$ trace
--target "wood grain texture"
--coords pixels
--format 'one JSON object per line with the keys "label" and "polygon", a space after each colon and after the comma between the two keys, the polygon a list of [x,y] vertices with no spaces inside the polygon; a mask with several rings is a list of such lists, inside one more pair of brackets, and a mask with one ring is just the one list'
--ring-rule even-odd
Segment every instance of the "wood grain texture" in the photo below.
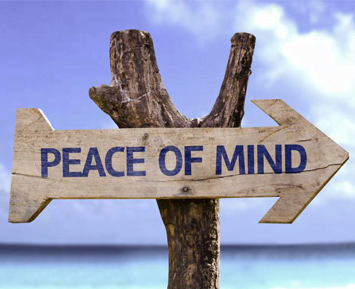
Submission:
{"label": "wood grain texture", "polygon": [[[139,198],[174,199],[257,197],[280,197],[280,199],[264,217],[260,222],[275,223],[291,223],[348,159],[348,153],[281,100],[259,100],[253,102],[280,124],[274,127],[244,128],[153,128],[97,130],[61,130],[55,132],[39,109],[24,109],[18,110],[16,129],[10,212],[10,222],[27,222],[33,220],[40,210],[53,199],[92,199]],[[64,156],[58,165],[48,168],[48,176],[42,176],[41,148],[50,148],[62,152],[64,148],[80,148],[82,152],[71,155],[71,159],[78,159],[81,163],[71,165],[71,171],[83,172],[90,148],[97,148],[105,175],[100,175],[98,170],[93,170],[85,177],[64,177]],[[243,146],[243,167],[248,171],[247,146],[254,146],[253,159],[254,173],[242,172],[237,162],[231,171],[227,170],[227,165],[222,161],[221,174],[216,173],[216,149],[223,145],[230,161],[236,146]],[[297,173],[287,173],[285,162],[285,145],[302,145],[307,155],[307,162],[304,171]],[[181,152],[182,158],[181,170],[175,175],[167,175],[163,173],[159,159],[162,149],[169,146],[174,146]],[[278,174],[265,160],[262,174],[256,170],[258,164],[256,147],[263,144],[271,156],[275,159],[276,144],[282,147],[282,170]],[[128,159],[127,147],[145,147],[145,152],[135,152],[134,158],[144,158],[144,163],[134,163],[134,171],[145,171],[145,176],[128,176],[126,172]],[[185,146],[201,146],[204,150],[192,152],[192,157],[201,157],[201,163],[191,163],[191,175],[186,174],[184,166],[187,162],[183,155]],[[115,154],[112,163],[115,170],[126,174],[120,177],[110,175],[104,161],[107,153],[111,148],[119,146],[126,150]],[[177,159],[174,153],[166,154],[164,162],[169,171],[176,167]],[[293,156],[293,167],[300,163],[300,153]],[[164,214],[169,215],[169,209],[161,208]],[[26,200],[30,200],[33,204],[29,206]],[[182,211],[187,208],[180,205]],[[200,209],[193,208],[194,213]],[[90,164],[98,161],[90,160]]]}
{"label": "wood grain texture", "polygon": [[191,120],[182,115],[174,106],[164,85],[160,75],[155,56],[152,39],[149,33],[137,30],[127,30],[115,32],[111,35],[110,48],[110,57],[112,80],[109,86],[105,85],[90,88],[89,93],[92,100],[106,113],[111,116],[114,122],[121,128],[158,127],[186,127],[190,126]]}

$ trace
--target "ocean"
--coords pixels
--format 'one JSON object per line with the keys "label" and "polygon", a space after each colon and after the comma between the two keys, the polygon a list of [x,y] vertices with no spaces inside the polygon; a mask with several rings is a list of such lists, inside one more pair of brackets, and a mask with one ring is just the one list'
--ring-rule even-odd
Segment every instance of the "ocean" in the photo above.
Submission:
{"label": "ocean", "polygon": [[[128,246],[40,246],[0,245],[0,289],[9,289],[109,289],[113,288],[136,289],[162,289],[167,287],[168,263],[167,247],[154,246],[150,247]],[[325,244],[319,245],[227,246],[221,246],[221,256],[220,289],[240,288],[245,289],[277,289],[296,288],[301,289],[308,288],[355,289],[355,244]]]}

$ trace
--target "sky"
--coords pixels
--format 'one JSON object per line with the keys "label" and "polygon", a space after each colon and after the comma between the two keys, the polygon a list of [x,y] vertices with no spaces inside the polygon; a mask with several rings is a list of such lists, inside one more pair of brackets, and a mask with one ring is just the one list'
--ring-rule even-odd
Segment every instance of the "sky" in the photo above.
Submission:
{"label": "sky", "polygon": [[222,244],[276,244],[350,242],[355,241],[355,179],[353,175],[355,163],[352,159],[355,147],[355,1],[149,1],[0,1],[0,217],[0,243],[79,244],[166,244],[166,234],[155,200],[55,200],[30,224],[11,224],[7,223],[16,109],[33,107],[42,109],[55,129],[92,129],[115,128],[114,122],[89,99],[88,92],[89,87],[109,83],[111,78],[108,53],[110,34],[115,31],[127,29],[138,29],[150,32],[153,39],[158,65],[165,85],[176,107],[188,117],[202,117],[209,113],[218,94],[224,75],[230,48],[230,38],[237,32],[253,33],[257,38],[242,127],[277,125],[249,101],[253,99],[282,99],[350,153],[350,159],[292,225],[262,224],[257,223],[275,202],[276,198],[250,199],[222,199],[220,208]]}

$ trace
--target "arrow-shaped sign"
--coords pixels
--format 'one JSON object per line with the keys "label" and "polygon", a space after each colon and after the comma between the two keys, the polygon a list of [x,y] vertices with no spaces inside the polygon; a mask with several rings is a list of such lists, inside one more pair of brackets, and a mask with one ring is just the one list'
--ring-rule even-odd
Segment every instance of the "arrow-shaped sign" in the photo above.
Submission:
{"label": "arrow-shaped sign", "polygon": [[348,159],[348,153],[281,100],[258,100],[253,102],[277,122],[280,126],[255,128],[154,128],[95,130],[67,130],[55,131],[39,109],[19,109],[17,113],[9,218],[9,222],[31,222],[49,203],[52,199],[82,199],[209,198],[270,197],[281,197],[261,220],[262,223],[292,223],[317,194]]}

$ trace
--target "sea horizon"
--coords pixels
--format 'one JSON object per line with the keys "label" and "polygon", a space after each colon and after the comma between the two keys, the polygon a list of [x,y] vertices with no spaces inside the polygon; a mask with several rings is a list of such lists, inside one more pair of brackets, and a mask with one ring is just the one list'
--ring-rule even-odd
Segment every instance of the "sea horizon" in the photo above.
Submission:
{"label": "sea horizon", "polygon": [[[109,289],[113,288],[132,289],[162,289],[167,287],[168,279],[168,248],[164,245],[153,245],[69,244],[14,244],[2,243],[0,247],[0,289],[94,289]],[[248,289],[355,289],[355,242],[344,242],[342,243],[275,244],[221,244],[220,279],[221,289],[241,288]]]}
{"label": "sea horizon", "polygon": [[[109,246],[113,246],[144,247],[168,247],[164,244],[157,244],[151,243],[153,244],[123,243],[120,244],[106,243],[50,243],[23,242],[0,242],[0,246],[4,245],[7,246]],[[221,247],[236,246],[302,246],[325,245],[334,245],[351,244],[355,244],[355,240],[353,241],[327,242],[315,242],[281,243],[225,243],[221,244]]]}

